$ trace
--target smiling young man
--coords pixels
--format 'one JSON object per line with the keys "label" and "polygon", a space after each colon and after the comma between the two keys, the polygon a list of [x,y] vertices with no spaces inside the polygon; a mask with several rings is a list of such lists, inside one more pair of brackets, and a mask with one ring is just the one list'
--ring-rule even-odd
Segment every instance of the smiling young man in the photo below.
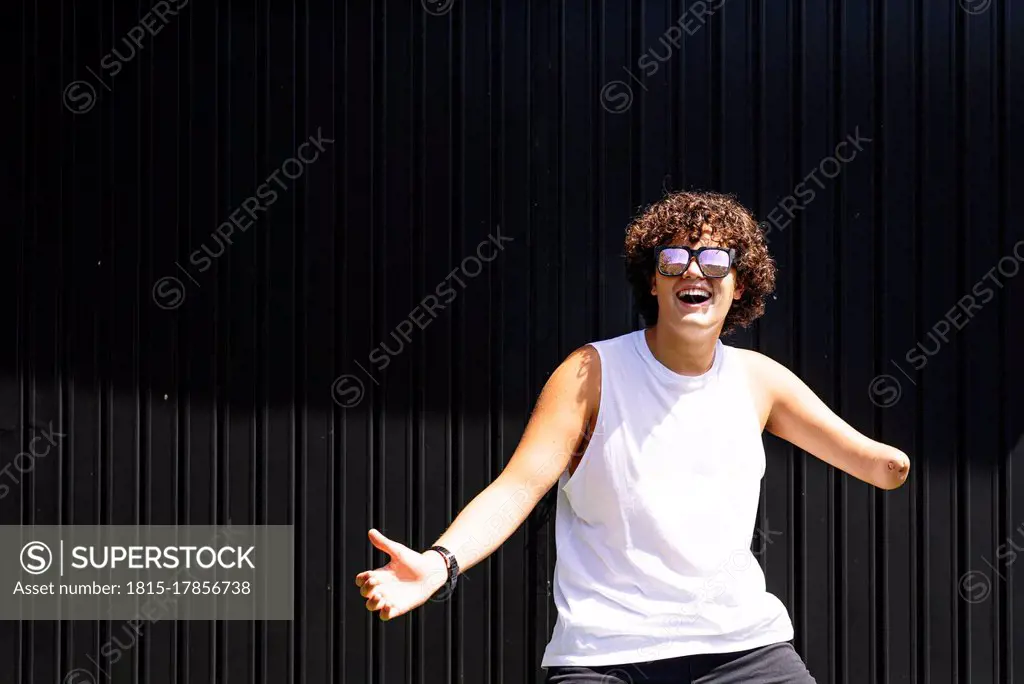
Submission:
{"label": "smiling young man", "polygon": [[[646,328],[578,348],[556,369],[542,391],[519,446],[500,475],[468,504],[432,548],[419,554],[371,529],[370,542],[391,556],[391,563],[355,577],[368,609],[389,620],[422,604],[442,586],[451,591],[459,574],[487,557],[519,526],[546,491],[557,481],[555,599],[558,617],[541,662],[550,684],[814,682],[792,645],[793,627],[784,605],[766,590],[763,572],[750,550],[765,463],[762,434],[765,429],[861,480],[887,490],[900,486],[910,472],[904,452],[864,436],[839,418],[791,371],[761,354],[723,344],[719,335],[757,320],[774,286],[775,269],[756,221],[733,197],[709,192],[679,192],[650,205],[629,227],[626,238],[627,274]],[[495,531],[497,512],[507,524]]]}

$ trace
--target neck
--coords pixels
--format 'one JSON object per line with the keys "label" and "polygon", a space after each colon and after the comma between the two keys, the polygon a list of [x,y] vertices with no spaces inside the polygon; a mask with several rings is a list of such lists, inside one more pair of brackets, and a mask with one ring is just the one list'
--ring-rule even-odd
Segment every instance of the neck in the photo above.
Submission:
{"label": "neck", "polygon": [[694,336],[682,336],[678,332],[656,325],[644,331],[650,350],[657,360],[672,371],[684,375],[700,375],[708,371],[713,366],[717,334],[709,335],[703,331]]}

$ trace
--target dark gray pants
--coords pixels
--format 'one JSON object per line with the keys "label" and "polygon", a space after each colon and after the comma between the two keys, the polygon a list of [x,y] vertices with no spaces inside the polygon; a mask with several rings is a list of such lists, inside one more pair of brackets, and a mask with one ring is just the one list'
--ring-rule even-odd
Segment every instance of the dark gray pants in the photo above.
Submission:
{"label": "dark gray pants", "polygon": [[703,654],[619,665],[593,666],[554,666],[547,669],[546,684],[806,684],[815,682],[791,642],[782,642],[745,651],[717,654]]}

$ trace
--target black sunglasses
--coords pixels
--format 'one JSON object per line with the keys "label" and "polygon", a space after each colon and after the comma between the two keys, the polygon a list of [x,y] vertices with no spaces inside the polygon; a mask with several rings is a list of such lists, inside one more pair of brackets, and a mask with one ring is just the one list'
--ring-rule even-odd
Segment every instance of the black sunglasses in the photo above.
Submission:
{"label": "black sunglasses", "polygon": [[685,246],[673,245],[666,245],[655,248],[655,256],[658,272],[665,276],[679,276],[687,270],[692,259],[696,259],[700,271],[706,278],[722,278],[729,274],[732,265],[736,257],[736,250],[732,248],[710,247],[706,246],[694,249]]}

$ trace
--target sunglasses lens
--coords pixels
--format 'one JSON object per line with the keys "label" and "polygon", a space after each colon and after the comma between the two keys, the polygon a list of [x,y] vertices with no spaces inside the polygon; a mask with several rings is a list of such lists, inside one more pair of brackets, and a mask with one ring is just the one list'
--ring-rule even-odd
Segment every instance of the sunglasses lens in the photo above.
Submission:
{"label": "sunglasses lens", "polygon": [[699,257],[699,264],[704,274],[708,277],[712,277],[716,278],[725,276],[729,273],[730,267],[730,261],[728,252],[723,249],[709,249],[702,252]]}
{"label": "sunglasses lens", "polygon": [[682,274],[687,268],[689,259],[689,255],[686,250],[675,248],[671,248],[660,251],[658,266],[660,272],[665,275],[673,276]]}

